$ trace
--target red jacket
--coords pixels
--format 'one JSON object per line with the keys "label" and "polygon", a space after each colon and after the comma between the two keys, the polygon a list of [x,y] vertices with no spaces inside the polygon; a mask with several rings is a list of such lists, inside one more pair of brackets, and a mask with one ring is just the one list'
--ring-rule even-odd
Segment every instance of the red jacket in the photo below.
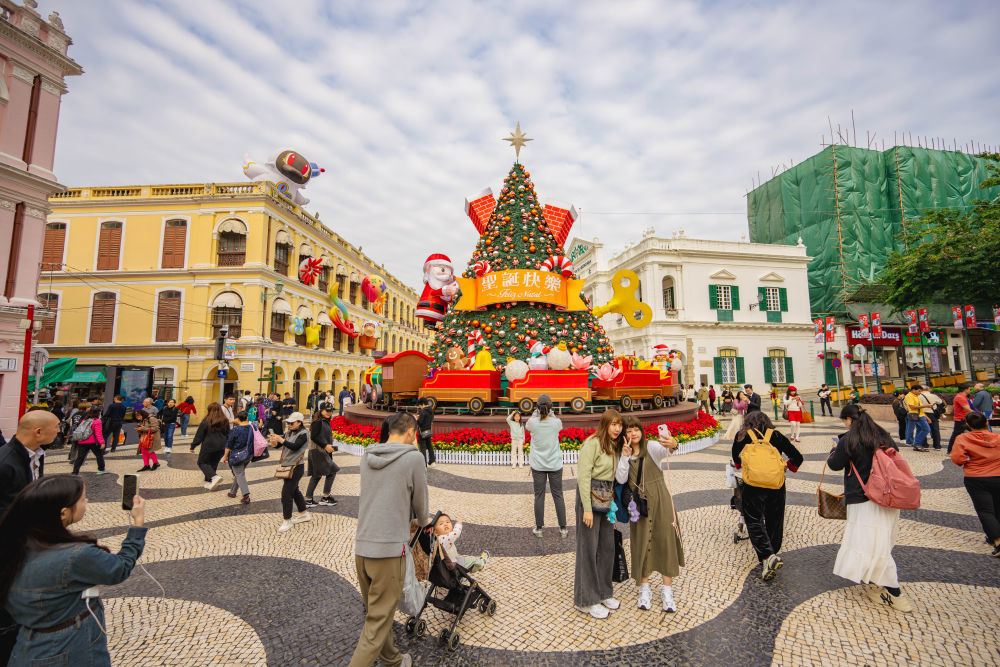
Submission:
{"label": "red jacket", "polygon": [[1000,476],[1000,434],[983,430],[981,431],[971,431],[960,434],[955,440],[950,457],[955,464],[963,466],[966,477],[991,477]]}

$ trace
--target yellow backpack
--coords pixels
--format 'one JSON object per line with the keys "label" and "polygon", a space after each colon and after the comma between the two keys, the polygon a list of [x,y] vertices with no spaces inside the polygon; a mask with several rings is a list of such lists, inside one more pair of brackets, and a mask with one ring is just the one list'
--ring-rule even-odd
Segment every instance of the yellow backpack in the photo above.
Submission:
{"label": "yellow backpack", "polygon": [[747,430],[752,442],[747,444],[740,454],[740,458],[744,482],[755,487],[773,489],[780,489],[784,483],[786,465],[781,453],[769,442],[774,429],[767,429],[762,438],[756,430]]}

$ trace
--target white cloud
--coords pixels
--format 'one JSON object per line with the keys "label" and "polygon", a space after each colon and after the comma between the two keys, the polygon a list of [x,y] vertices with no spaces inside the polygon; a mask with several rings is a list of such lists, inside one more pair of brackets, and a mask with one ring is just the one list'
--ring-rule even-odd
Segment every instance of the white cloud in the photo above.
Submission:
{"label": "white cloud", "polygon": [[534,141],[521,153],[542,199],[572,202],[584,213],[574,233],[620,246],[653,224],[662,234],[684,226],[690,236],[736,239],[746,230],[744,194],[757,173],[816,153],[829,116],[843,124],[856,112],[862,141],[867,128],[890,140],[894,131],[996,143],[1000,134],[994,71],[1000,49],[994,35],[1000,4],[954,5],[927,0],[902,9],[889,3],[777,3],[613,2],[327,2],[303,0],[278,6],[268,0],[151,0],[136,2],[44,0],[43,10],[59,9],[74,43],[69,52],[86,70],[64,99],[55,168],[69,186],[147,182],[240,181],[243,154],[261,158],[276,148],[294,147],[328,170],[306,190],[323,221],[415,287],[425,255],[442,250],[462,265],[471,253],[476,234],[463,213],[463,197],[488,185],[497,191],[514,158],[501,140],[518,120]]}

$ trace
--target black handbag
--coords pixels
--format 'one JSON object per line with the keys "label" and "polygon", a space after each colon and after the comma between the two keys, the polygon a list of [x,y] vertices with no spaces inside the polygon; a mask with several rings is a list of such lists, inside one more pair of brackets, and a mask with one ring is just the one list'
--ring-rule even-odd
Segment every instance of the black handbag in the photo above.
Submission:
{"label": "black handbag", "polygon": [[614,534],[615,551],[614,562],[612,577],[613,582],[620,583],[629,579],[629,574],[627,561],[625,551],[623,545],[623,534],[619,531],[615,529]]}

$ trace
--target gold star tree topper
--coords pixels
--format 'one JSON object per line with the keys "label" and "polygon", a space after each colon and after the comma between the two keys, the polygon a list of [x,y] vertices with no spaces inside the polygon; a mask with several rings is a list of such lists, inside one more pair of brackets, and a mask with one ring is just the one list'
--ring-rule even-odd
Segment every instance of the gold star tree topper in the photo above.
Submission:
{"label": "gold star tree topper", "polygon": [[516,130],[512,132],[510,137],[505,138],[502,140],[509,142],[515,149],[516,159],[519,159],[519,151],[528,141],[532,141],[533,139],[526,136],[521,130],[519,121],[516,126]]}

